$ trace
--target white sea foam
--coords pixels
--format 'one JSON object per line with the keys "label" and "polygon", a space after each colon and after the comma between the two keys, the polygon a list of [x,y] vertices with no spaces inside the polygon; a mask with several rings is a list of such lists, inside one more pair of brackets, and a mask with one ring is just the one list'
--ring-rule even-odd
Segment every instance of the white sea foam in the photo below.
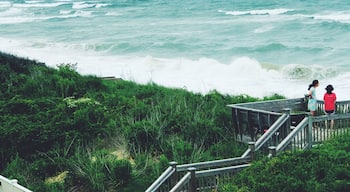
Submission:
{"label": "white sea foam", "polygon": [[327,12],[321,15],[320,14],[314,15],[312,15],[313,18],[319,20],[323,20],[334,21],[344,23],[350,23],[350,11],[342,11],[340,12]]}
{"label": "white sea foam", "polygon": [[[10,40],[0,38],[0,50],[20,56],[27,57],[44,62],[49,66],[54,67],[58,64],[63,63],[78,63],[78,71],[82,74],[91,74],[99,76],[114,76],[144,84],[152,82],[169,87],[184,88],[190,91],[206,94],[214,89],[224,94],[236,95],[241,94],[246,94],[257,97],[261,97],[277,93],[291,98],[298,97],[302,97],[312,79],[308,78],[291,78],[289,73],[285,74],[288,67],[271,69],[263,67],[258,61],[248,57],[242,57],[233,59],[230,63],[224,64],[209,58],[203,58],[196,60],[192,60],[184,58],[178,58],[168,59],[164,58],[125,56],[111,56],[101,55],[92,51],[84,51],[76,47],[68,47],[63,45],[51,44],[44,44],[40,46],[33,46],[33,43]],[[320,80],[321,87],[317,97],[321,98],[324,92],[323,88],[328,84],[333,84],[338,94],[339,99],[346,99],[350,86],[344,81],[350,78],[350,72]],[[295,65],[290,65],[289,68],[296,69]]]}
{"label": "white sea foam", "polygon": [[90,11],[86,11],[78,10],[80,11],[76,11],[73,15],[68,16],[71,17],[92,17],[92,13],[94,12]]}
{"label": "white sea foam", "polygon": [[32,4],[36,3],[40,3],[44,1],[32,0],[28,0],[26,1],[25,2],[25,3]]}
{"label": "white sea foam", "polygon": [[59,13],[63,15],[67,15],[72,13],[74,11],[70,10],[60,10]]}
{"label": "white sea foam", "polygon": [[112,4],[96,4],[95,7],[98,8],[110,6]]}
{"label": "white sea foam", "polygon": [[44,16],[36,17],[26,16],[28,17],[10,15],[4,16],[6,17],[0,17],[0,24],[14,24],[25,23],[29,23],[46,20],[53,19],[62,19],[80,17],[92,17],[92,11],[83,11],[79,10],[79,11],[72,12],[68,13],[69,12],[65,12],[59,13],[62,15],[52,16]]}
{"label": "white sea foam", "polygon": [[16,3],[12,4],[13,7],[24,8],[44,8],[57,7],[65,4],[67,3],[61,2],[58,2],[54,3],[30,3],[22,4]]}
{"label": "white sea foam", "polygon": [[0,12],[0,16],[4,17],[9,16],[16,16],[20,14],[21,12],[22,14],[22,9],[13,7],[10,8],[3,12]]}
{"label": "white sea foam", "polygon": [[[350,23],[350,11],[326,11],[319,14],[300,14],[300,13],[285,15],[284,19],[290,20],[306,18],[312,18],[318,20],[323,20],[339,22],[344,23]],[[228,15],[238,16],[247,15],[282,15],[289,12],[296,11],[293,9],[285,9],[282,8],[278,9],[266,9],[258,10],[238,11],[231,11],[217,10],[220,12],[224,13]],[[272,17],[267,19],[271,21]]]}
{"label": "white sea foam", "polygon": [[286,76],[291,79],[303,79],[307,80],[314,79],[326,79],[334,77],[339,75],[340,74],[340,70],[333,66],[332,65],[328,66],[311,65],[297,64],[288,64],[290,65],[283,66],[281,70],[282,73]]}
{"label": "white sea foam", "polygon": [[225,14],[237,16],[242,15],[278,15],[283,14],[294,10],[290,9],[286,9],[280,8],[278,9],[265,9],[257,10],[239,11],[227,11],[219,10],[219,12],[224,12]]}
{"label": "white sea foam", "polygon": [[38,19],[34,18],[30,18],[16,17],[0,17],[0,24],[12,24],[21,23],[32,22]]}
{"label": "white sea foam", "polygon": [[6,1],[4,2],[0,2],[0,8],[4,8],[9,7],[11,6],[11,2]]}
{"label": "white sea foam", "polygon": [[91,8],[96,6],[96,4],[90,4],[83,1],[84,2],[74,2],[72,6],[73,9],[80,9]]}

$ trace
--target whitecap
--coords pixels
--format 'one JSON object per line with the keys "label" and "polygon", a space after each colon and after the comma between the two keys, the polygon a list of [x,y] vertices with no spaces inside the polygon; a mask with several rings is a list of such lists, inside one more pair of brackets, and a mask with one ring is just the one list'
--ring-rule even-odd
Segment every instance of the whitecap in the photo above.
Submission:
{"label": "whitecap", "polygon": [[325,20],[338,22],[343,23],[350,23],[350,11],[342,11],[338,12],[324,12],[326,13],[312,15],[312,19],[313,18],[317,20]]}
{"label": "whitecap", "polygon": [[63,15],[71,14],[73,11],[71,10],[60,10],[59,13]]}
{"label": "whitecap", "polygon": [[84,11],[80,10],[74,13],[76,14],[72,15],[75,17],[92,17],[92,13],[94,12],[90,11]]}
{"label": "whitecap", "polygon": [[0,2],[0,8],[12,7],[10,6],[12,5],[11,2],[6,1],[4,2]]}
{"label": "whitecap", "polygon": [[7,17],[5,16],[9,16],[20,15],[18,14],[22,13],[22,9],[12,7],[3,12],[0,12],[0,16]]}
{"label": "whitecap", "polygon": [[14,24],[23,23],[32,22],[38,19],[33,18],[23,17],[0,17],[0,24]]}
{"label": "whitecap", "polygon": [[227,11],[219,10],[219,12],[223,12],[228,15],[240,16],[241,15],[278,15],[286,13],[291,11],[295,11],[292,9],[288,9],[280,8],[278,9],[265,9],[257,10],[239,11]]}
{"label": "whitecap", "polygon": [[72,6],[73,9],[80,9],[91,8],[97,6],[94,4],[89,4],[85,2],[74,2]]}
{"label": "whitecap", "polygon": [[95,8],[100,8],[110,6],[112,4],[97,4],[96,3]]}
{"label": "whitecap", "polygon": [[43,8],[56,7],[67,4],[63,2],[57,2],[55,3],[35,3],[23,4],[19,4],[17,3],[12,5],[13,7],[24,8]]}
{"label": "whitecap", "polygon": [[29,0],[25,1],[25,3],[31,4],[40,3],[44,1],[34,0]]}

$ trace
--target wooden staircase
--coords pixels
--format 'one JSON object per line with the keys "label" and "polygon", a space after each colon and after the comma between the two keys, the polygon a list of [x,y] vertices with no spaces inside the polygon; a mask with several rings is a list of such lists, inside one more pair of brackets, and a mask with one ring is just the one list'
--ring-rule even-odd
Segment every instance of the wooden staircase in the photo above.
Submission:
{"label": "wooden staircase", "polygon": [[[239,171],[250,166],[251,162],[258,159],[263,156],[273,157],[284,151],[304,150],[321,143],[330,138],[340,135],[350,133],[350,101],[337,102],[337,107],[336,114],[332,116],[323,115],[323,102],[318,100],[318,116],[312,117],[305,110],[305,98],[289,99],[241,104],[228,105],[232,111],[232,118],[234,122],[234,129],[237,135],[237,140],[244,138],[248,146],[247,150],[239,157],[203,162],[189,164],[179,165],[175,162],[171,162],[170,165],[150,187],[145,192],[177,192],[182,191],[186,192],[205,191],[214,191],[222,185],[230,183],[233,175]],[[329,121],[334,121],[334,125],[333,129],[328,129],[327,125]],[[265,128],[267,131],[260,135],[256,130]]]}

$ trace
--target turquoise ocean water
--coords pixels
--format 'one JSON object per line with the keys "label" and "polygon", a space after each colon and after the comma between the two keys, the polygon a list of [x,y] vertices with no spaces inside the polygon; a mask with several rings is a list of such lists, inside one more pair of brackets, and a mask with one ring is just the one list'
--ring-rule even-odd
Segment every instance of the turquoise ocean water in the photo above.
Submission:
{"label": "turquoise ocean water", "polygon": [[302,97],[312,80],[319,79],[321,83],[317,93],[320,99],[327,84],[333,84],[340,100],[350,100],[350,54],[350,0],[321,1],[317,0],[230,0],[84,0],[79,1],[67,0],[1,0],[0,5],[0,51],[6,52],[42,61],[53,67],[61,63],[77,63],[78,71],[83,74],[93,74],[99,76],[113,76],[141,83],[155,82],[160,85],[182,88],[195,92],[207,93],[213,90],[232,95],[243,94],[260,97],[276,93],[291,97]]}

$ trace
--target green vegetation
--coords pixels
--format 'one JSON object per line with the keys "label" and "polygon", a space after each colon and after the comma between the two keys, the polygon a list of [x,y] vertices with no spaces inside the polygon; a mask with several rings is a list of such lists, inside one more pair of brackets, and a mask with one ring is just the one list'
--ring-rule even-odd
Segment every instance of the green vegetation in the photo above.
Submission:
{"label": "green vegetation", "polygon": [[345,135],[338,138],[333,139],[326,142],[320,146],[306,151],[286,152],[272,159],[265,158],[264,160],[254,162],[252,166],[237,174],[233,179],[233,183],[225,186],[219,191],[228,192],[250,192],[273,191],[300,192],[327,192],[331,191],[336,192],[350,191],[350,139],[349,135]]}
{"label": "green vegetation", "polygon": [[[42,63],[6,54],[0,52],[0,174],[10,178],[18,179],[19,183],[37,192],[90,191],[144,191],[165,169],[170,161],[186,163],[240,156],[247,147],[235,142],[230,111],[225,105],[229,104],[256,101],[260,99],[243,95],[235,96],[223,95],[215,91],[205,95],[192,93],[182,89],[170,89],[151,83],[143,85],[121,80],[105,80],[92,76],[83,76],[77,73],[75,64],[59,64],[56,69],[47,67]],[[346,136],[332,140],[317,148],[311,150],[292,153],[286,152],[271,160],[265,159],[258,161],[235,176],[233,183],[222,187],[221,191],[334,191],[350,191],[350,138]],[[282,98],[278,95],[264,98],[264,100]]]}
{"label": "green vegetation", "polygon": [[[235,142],[232,128],[231,111],[225,106],[229,104],[255,101],[259,99],[244,95],[236,96],[223,95],[215,91],[205,95],[192,93],[182,89],[170,89],[151,83],[143,85],[121,80],[103,80],[94,76],[83,76],[77,73],[75,64],[59,64],[56,69],[50,68],[41,63],[6,54],[0,52],[0,174],[10,178],[18,179],[19,183],[37,192],[44,191],[144,191],[165,169],[170,161],[186,163],[240,156],[246,147]],[[282,98],[275,95],[267,99]]]}

